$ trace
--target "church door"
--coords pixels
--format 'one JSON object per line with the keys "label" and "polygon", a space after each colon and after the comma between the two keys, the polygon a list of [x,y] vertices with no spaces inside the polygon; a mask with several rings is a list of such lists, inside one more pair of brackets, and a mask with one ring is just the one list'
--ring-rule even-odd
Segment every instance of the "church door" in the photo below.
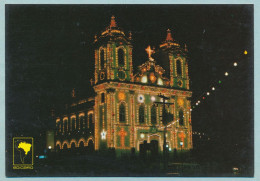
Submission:
{"label": "church door", "polygon": [[157,157],[158,155],[158,140],[151,140],[150,143],[150,148],[152,157]]}

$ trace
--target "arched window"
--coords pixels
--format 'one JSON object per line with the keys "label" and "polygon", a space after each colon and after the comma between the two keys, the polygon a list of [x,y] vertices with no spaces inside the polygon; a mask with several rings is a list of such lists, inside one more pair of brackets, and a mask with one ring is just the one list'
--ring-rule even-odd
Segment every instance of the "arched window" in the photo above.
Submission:
{"label": "arched window", "polygon": [[80,130],[83,130],[84,118],[84,116],[80,116],[79,121],[80,119]]}
{"label": "arched window", "polygon": [[89,114],[88,117],[89,115],[88,122],[88,128],[93,128],[93,114]]}
{"label": "arched window", "polygon": [[103,48],[100,53],[100,64],[101,68],[104,68],[105,64],[105,54]]}
{"label": "arched window", "polygon": [[72,118],[71,122],[72,120],[72,130],[73,132],[76,128],[76,119],[74,118]]}
{"label": "arched window", "polygon": [[125,116],[126,118],[125,110],[125,106],[122,102],[119,107],[119,121],[120,123],[125,122]]}
{"label": "arched window", "polygon": [[142,104],[139,108],[139,123],[144,123],[145,119],[144,121],[144,110],[145,112],[144,107]]}
{"label": "arched window", "polygon": [[68,127],[68,131],[72,130],[71,129],[71,122],[70,118],[67,122],[68,125],[67,124],[66,130],[67,128]]}
{"label": "arched window", "polygon": [[82,140],[79,144],[79,148],[84,148],[84,142]]}
{"label": "arched window", "polygon": [[184,115],[182,110],[180,110],[179,113],[179,124],[180,126],[184,126]]}
{"label": "arched window", "polygon": [[67,120],[65,120],[64,123],[63,127],[64,125],[64,131],[66,134],[67,130]]}
{"label": "arched window", "polygon": [[56,127],[57,131],[57,132],[61,132],[62,124],[61,126],[61,122],[60,120],[57,124],[57,129]]}
{"label": "arched window", "polygon": [[152,124],[156,124],[157,122],[157,118],[156,120],[157,115],[156,112],[156,108],[154,104],[151,108],[151,122]]}
{"label": "arched window", "polygon": [[182,61],[178,60],[176,61],[177,73],[178,76],[182,76],[182,73],[181,62]]}
{"label": "arched window", "polygon": [[125,63],[124,58],[124,50],[120,48],[118,51],[118,65],[120,66],[124,66]]}
{"label": "arched window", "polygon": [[101,96],[101,103],[104,103],[105,101],[105,93],[102,93]]}

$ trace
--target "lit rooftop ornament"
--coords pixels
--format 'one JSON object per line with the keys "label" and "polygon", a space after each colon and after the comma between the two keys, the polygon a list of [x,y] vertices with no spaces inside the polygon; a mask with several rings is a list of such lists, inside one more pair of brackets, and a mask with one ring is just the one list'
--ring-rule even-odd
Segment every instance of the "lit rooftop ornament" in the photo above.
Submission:
{"label": "lit rooftop ornament", "polygon": [[168,28],[167,33],[166,41],[173,41],[173,40],[170,29],[169,30]]}
{"label": "lit rooftop ornament", "polygon": [[113,27],[117,27],[116,21],[115,20],[115,16],[113,16],[111,17],[110,28]]}
{"label": "lit rooftop ornament", "polygon": [[150,45],[145,49],[148,55],[149,61],[150,59],[152,60],[154,59],[150,56],[154,53],[154,50],[151,49]]}

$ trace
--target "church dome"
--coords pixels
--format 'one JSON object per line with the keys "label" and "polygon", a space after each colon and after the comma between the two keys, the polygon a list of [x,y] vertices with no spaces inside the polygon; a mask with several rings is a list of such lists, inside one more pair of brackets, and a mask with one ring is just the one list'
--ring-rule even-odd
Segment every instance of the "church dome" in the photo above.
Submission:
{"label": "church dome", "polygon": [[118,26],[115,20],[115,16],[112,16],[111,19],[109,26],[107,26],[105,30],[101,32],[101,34],[98,38],[95,34],[95,38],[94,43],[98,42],[99,41],[106,41],[106,42],[110,40],[119,40],[128,43],[131,39],[131,34],[130,32],[129,37],[126,36],[122,28],[118,27]]}
{"label": "church dome", "polygon": [[123,30],[119,27],[118,27],[116,22],[115,20],[115,16],[112,16],[111,19],[110,24],[106,29],[106,30],[101,33],[101,36],[116,35],[121,35],[125,36],[125,34]]}

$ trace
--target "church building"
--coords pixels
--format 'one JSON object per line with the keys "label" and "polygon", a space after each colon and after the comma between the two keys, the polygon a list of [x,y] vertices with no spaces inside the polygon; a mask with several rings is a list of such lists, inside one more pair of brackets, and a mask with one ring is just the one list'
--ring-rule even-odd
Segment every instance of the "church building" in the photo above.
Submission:
{"label": "church building", "polygon": [[91,145],[97,150],[104,150],[112,148],[120,152],[126,152],[132,150],[139,151],[142,144],[146,143],[150,144],[152,148],[159,151],[163,151],[164,133],[165,126],[162,122],[163,105],[158,103],[163,101],[158,95],[160,94],[170,98],[166,101],[171,104],[166,105],[166,110],[173,115],[171,120],[167,120],[166,133],[166,141],[168,150],[188,150],[192,148],[191,102],[190,99],[192,94],[189,90],[189,80],[188,69],[187,48],[182,46],[172,38],[171,31],[167,30],[166,38],[159,46],[159,51],[164,52],[168,57],[169,76],[165,74],[165,69],[158,64],[161,60],[155,60],[152,56],[154,50],[149,47],[146,50],[148,55],[147,61],[143,64],[135,67],[132,58],[132,50],[133,50],[131,34],[127,35],[117,24],[113,15],[110,24],[99,36],[95,36],[94,44],[95,50],[94,54],[95,60],[93,88],[95,92],[95,97],[91,98],[87,98],[74,103],[69,112],[60,113],[56,119],[56,133],[55,140],[57,149],[84,147]]}

